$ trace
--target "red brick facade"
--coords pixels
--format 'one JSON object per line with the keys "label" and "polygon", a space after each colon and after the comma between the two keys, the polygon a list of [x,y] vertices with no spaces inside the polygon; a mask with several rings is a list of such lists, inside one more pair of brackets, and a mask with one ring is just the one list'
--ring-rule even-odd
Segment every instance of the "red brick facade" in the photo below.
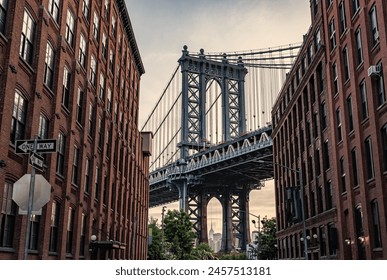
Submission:
{"label": "red brick facade", "polygon": [[[51,200],[42,210],[42,214],[32,222],[30,244],[28,253],[29,259],[87,259],[91,258],[132,259],[147,259],[148,181],[148,151],[142,145],[142,135],[138,129],[138,115],[140,78],[144,70],[124,0],[97,1],[69,0],[27,0],[23,1],[1,1],[6,4],[0,8],[0,159],[5,164],[0,170],[0,259],[23,259],[26,237],[26,215],[19,215],[17,208],[10,198],[14,182],[31,170],[28,160],[28,155],[15,153],[15,139],[32,139],[37,135],[43,138],[58,140],[58,152],[44,155],[45,170],[40,172],[52,186]],[[96,241],[91,240],[92,235],[96,236]]]}
{"label": "red brick facade", "polygon": [[[273,124],[274,162],[300,170],[303,178],[305,219],[309,259],[387,259],[387,223],[386,218],[387,204],[386,200],[387,192],[387,109],[385,79],[387,72],[387,3],[377,0],[371,1],[311,0],[311,12],[312,24],[304,39],[304,44],[281,92],[273,108]],[[275,172],[279,259],[295,259],[304,258],[302,226],[301,215],[293,209],[300,209],[298,188],[287,188],[301,185],[296,173],[276,165]],[[308,58],[308,52],[311,60],[306,59],[306,67],[302,66],[304,57]]]}

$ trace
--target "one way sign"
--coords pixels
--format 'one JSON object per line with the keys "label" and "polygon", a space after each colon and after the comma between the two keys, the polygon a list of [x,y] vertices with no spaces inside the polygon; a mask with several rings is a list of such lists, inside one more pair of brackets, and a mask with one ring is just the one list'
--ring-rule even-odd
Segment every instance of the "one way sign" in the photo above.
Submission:
{"label": "one way sign", "polygon": [[[52,153],[57,151],[57,140],[55,139],[37,139],[36,142],[36,148],[35,152],[40,153]],[[15,152],[18,154],[23,154],[27,153],[34,152],[34,145],[35,141],[36,140],[33,139],[29,140],[18,140],[16,141],[16,145]]]}

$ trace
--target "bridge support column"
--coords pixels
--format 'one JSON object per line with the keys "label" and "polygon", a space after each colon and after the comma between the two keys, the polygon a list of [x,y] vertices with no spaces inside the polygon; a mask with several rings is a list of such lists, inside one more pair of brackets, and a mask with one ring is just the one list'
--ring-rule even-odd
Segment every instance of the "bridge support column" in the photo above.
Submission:
{"label": "bridge support column", "polygon": [[186,180],[182,180],[180,184],[177,186],[179,194],[179,209],[184,209],[182,210],[187,211],[187,207],[188,191],[188,184]]}

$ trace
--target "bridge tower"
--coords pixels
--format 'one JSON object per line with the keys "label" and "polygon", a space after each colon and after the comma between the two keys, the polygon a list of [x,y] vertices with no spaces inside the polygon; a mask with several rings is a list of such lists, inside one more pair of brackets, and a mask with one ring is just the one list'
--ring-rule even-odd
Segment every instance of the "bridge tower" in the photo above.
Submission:
{"label": "bridge tower", "polygon": [[[229,63],[226,54],[221,61],[208,60],[202,48],[198,56],[189,55],[188,47],[184,45],[181,58],[179,60],[182,76],[182,119],[181,142],[179,143],[180,155],[179,165],[183,170],[191,150],[196,150],[208,147],[206,121],[206,96],[208,83],[213,80],[221,87],[221,125],[222,141],[227,141],[237,138],[246,131],[245,110],[245,97],[244,84],[247,71],[240,57],[236,64]],[[205,183],[198,178],[181,178],[173,183],[179,191],[179,207],[189,213],[200,242],[208,242],[207,229],[207,204],[211,197],[217,197],[221,203],[223,209],[222,242],[222,250],[229,251],[240,246],[243,250],[249,241],[248,208],[248,200],[250,189],[245,186],[230,186]],[[234,244],[235,237],[239,240],[239,244]]]}

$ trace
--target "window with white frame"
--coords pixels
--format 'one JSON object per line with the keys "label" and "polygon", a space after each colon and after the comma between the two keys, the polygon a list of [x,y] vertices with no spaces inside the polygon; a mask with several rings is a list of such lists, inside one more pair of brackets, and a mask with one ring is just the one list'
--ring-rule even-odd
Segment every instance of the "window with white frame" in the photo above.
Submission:
{"label": "window with white frame", "polygon": [[66,137],[64,133],[62,132],[60,132],[58,136],[58,144],[57,161],[56,170],[57,174],[63,176],[64,174],[65,155],[66,145]]}
{"label": "window with white frame", "polygon": [[363,54],[362,45],[361,30],[362,29],[358,28],[355,33],[356,47],[356,51],[357,65],[360,65],[363,61]]}
{"label": "window with white frame", "polygon": [[94,11],[93,24],[93,35],[94,39],[98,41],[99,37],[99,17],[96,11]]}
{"label": "window with white frame", "polygon": [[44,70],[44,74],[43,81],[46,86],[50,89],[52,89],[53,84],[54,66],[55,54],[53,46],[52,47],[51,43],[47,42],[46,47],[45,61]]}
{"label": "window with white frame", "polygon": [[7,181],[4,183],[4,187],[1,194],[2,198],[0,201],[0,247],[7,248],[13,248],[14,235],[16,234],[15,228],[15,224],[17,215],[17,207],[16,203],[12,200],[13,190],[13,184]]}
{"label": "window with white frame", "polygon": [[0,0],[0,33],[3,33],[4,35],[6,24],[7,15],[8,5],[8,0]]}
{"label": "window with white frame", "polygon": [[48,10],[54,20],[58,23],[59,18],[59,14],[60,0],[49,0],[48,6]]}
{"label": "window with white frame", "polygon": [[339,5],[339,11],[340,29],[340,34],[342,34],[346,31],[347,27],[346,18],[345,7],[344,0],[342,0]]}
{"label": "window with white frame", "polygon": [[96,77],[97,63],[96,59],[94,55],[91,55],[90,66],[90,82],[94,87],[96,82]]}
{"label": "window with white frame", "polygon": [[34,39],[35,35],[35,22],[30,14],[26,9],[24,12],[23,21],[23,23],[21,37],[21,42],[19,52],[20,57],[22,57],[27,63],[31,65],[32,64],[33,56]]}
{"label": "window with white frame", "polygon": [[329,23],[328,31],[329,33],[330,47],[330,51],[334,51],[333,50],[336,46],[335,28],[334,18],[332,18]]}
{"label": "window with white frame", "polygon": [[63,74],[62,93],[62,105],[66,108],[68,109],[69,107],[70,95],[70,90],[71,74],[68,68],[65,65]]}
{"label": "window with white frame", "polygon": [[371,137],[369,137],[364,141],[365,145],[366,163],[366,179],[369,180],[373,178],[374,178],[374,173],[373,156],[372,145],[372,141]]}
{"label": "window with white frame", "polygon": [[89,21],[90,9],[90,0],[83,0],[82,7],[82,11],[83,15],[87,21],[88,19]]}
{"label": "window with white frame", "polygon": [[370,21],[370,26],[371,32],[372,38],[371,36],[372,42],[372,46],[374,46],[379,40],[379,32],[378,28],[377,15],[376,6],[374,5],[371,9],[369,13]]}
{"label": "window with white frame", "polygon": [[79,58],[78,58],[80,65],[84,68],[86,68],[87,49],[87,42],[84,35],[82,33],[80,36],[79,54]]}
{"label": "window with white frame", "polygon": [[72,48],[74,47],[75,29],[75,21],[73,13],[68,9],[67,11],[66,22],[65,38],[70,47]]}
{"label": "window with white frame", "polygon": [[41,113],[39,117],[39,122],[38,135],[40,139],[47,139],[48,137],[49,120]]}
{"label": "window with white frame", "polygon": [[369,113],[368,112],[368,105],[366,87],[366,83],[364,79],[360,84],[360,94],[361,108],[361,112],[362,120],[364,120],[367,118],[368,118]]}
{"label": "window with white frame", "polygon": [[27,101],[21,94],[17,89],[15,92],[14,103],[12,114],[11,128],[10,135],[10,141],[13,145],[14,144],[16,140],[24,139],[25,135],[26,122],[27,110],[27,106],[28,102]]}

